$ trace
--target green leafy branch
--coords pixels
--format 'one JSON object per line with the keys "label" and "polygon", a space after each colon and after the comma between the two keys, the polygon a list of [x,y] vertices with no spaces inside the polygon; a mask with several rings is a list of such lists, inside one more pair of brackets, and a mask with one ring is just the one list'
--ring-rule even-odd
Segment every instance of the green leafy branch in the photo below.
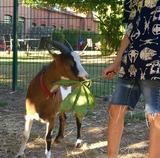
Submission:
{"label": "green leafy branch", "polygon": [[54,85],[71,86],[75,85],[75,89],[64,99],[59,108],[58,113],[67,112],[71,110],[73,110],[74,115],[77,116],[80,121],[82,121],[84,117],[87,113],[88,110],[95,107],[96,105],[96,100],[94,96],[91,92],[90,89],[92,84],[92,80],[95,79],[101,78],[102,77],[98,77],[96,78],[90,79],[82,81],[69,80],[65,80],[63,79],[54,83]]}

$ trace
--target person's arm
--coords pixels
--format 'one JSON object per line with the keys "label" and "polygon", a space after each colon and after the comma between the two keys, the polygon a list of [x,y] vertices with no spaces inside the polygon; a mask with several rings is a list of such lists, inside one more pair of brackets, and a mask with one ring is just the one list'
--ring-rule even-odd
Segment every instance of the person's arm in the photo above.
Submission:
{"label": "person's arm", "polygon": [[117,72],[118,72],[121,62],[123,52],[125,51],[128,46],[130,42],[130,41],[127,34],[125,34],[125,35],[121,42],[120,48],[118,52],[114,62],[110,65],[104,69],[103,73],[103,77],[105,78],[112,79]]}

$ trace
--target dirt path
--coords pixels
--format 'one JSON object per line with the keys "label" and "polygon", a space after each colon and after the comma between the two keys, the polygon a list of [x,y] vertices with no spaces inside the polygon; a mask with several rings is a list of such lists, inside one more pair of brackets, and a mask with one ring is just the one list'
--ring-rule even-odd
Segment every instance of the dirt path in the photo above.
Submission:
{"label": "dirt path", "polygon": [[[98,104],[96,108],[88,113],[87,117],[84,119],[82,129],[83,143],[83,147],[79,149],[75,149],[74,144],[76,140],[76,130],[75,121],[71,113],[67,114],[68,118],[66,130],[66,136],[64,139],[63,143],[59,144],[52,143],[52,157],[55,158],[106,158],[107,152],[106,154],[107,141],[106,136],[107,126],[107,113],[106,109],[107,103],[102,100],[104,99],[97,99]],[[24,115],[25,111],[24,107],[25,91],[19,91],[12,93],[6,90],[0,90],[0,158],[14,158],[20,146],[21,140],[21,136],[23,131],[24,125]],[[130,121],[125,123],[124,137],[123,137],[120,150],[120,154],[119,158],[147,158],[148,142],[148,130],[144,120],[134,119],[134,121]],[[25,153],[25,158],[40,158],[44,157],[45,145],[44,139],[45,133],[45,125],[41,123],[35,121],[32,129],[31,134]],[[56,121],[56,126],[53,132],[53,138],[55,137],[58,131],[58,121]]]}

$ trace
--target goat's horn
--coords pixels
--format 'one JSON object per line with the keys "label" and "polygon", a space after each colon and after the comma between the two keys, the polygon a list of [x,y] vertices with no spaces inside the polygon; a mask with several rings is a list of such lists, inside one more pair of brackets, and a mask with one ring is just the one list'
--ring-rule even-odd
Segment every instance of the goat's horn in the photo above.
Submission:
{"label": "goat's horn", "polygon": [[71,50],[66,46],[64,44],[57,41],[48,41],[49,44],[51,44],[56,48],[62,52],[60,53],[66,54],[71,53]]}
{"label": "goat's horn", "polygon": [[64,40],[64,45],[68,47],[71,51],[74,51],[72,47],[69,42],[65,39]]}

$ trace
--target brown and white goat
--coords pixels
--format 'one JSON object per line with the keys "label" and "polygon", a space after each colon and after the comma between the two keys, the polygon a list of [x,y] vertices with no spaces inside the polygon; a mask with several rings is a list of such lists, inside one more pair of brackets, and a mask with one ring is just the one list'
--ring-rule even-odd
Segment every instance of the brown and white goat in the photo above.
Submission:
{"label": "brown and white goat", "polygon": [[[79,55],[75,52],[73,50],[70,44],[66,40],[63,44],[59,42],[55,41],[47,41],[48,45],[51,45],[59,50],[60,50],[61,54],[52,54],[53,60],[47,67],[39,72],[31,82],[28,89],[26,97],[26,107],[25,124],[25,128],[23,133],[22,142],[20,149],[16,157],[20,158],[23,156],[30,133],[32,125],[34,119],[39,120],[46,123],[46,150],[45,152],[46,158],[50,158],[51,156],[50,145],[51,147],[52,131],[53,129],[57,111],[61,102],[71,91],[71,87],[65,88],[61,87],[57,88],[52,86],[55,82],[64,78],[71,80],[84,80],[88,78],[88,74],[85,70],[81,64]],[[54,140],[59,143],[64,136],[64,131],[66,119],[65,113],[62,113],[59,118],[60,122],[59,131],[57,136]],[[76,117],[77,131],[77,138],[76,147],[81,146],[81,133],[80,135],[81,122]],[[50,48],[49,51],[51,53]]]}

